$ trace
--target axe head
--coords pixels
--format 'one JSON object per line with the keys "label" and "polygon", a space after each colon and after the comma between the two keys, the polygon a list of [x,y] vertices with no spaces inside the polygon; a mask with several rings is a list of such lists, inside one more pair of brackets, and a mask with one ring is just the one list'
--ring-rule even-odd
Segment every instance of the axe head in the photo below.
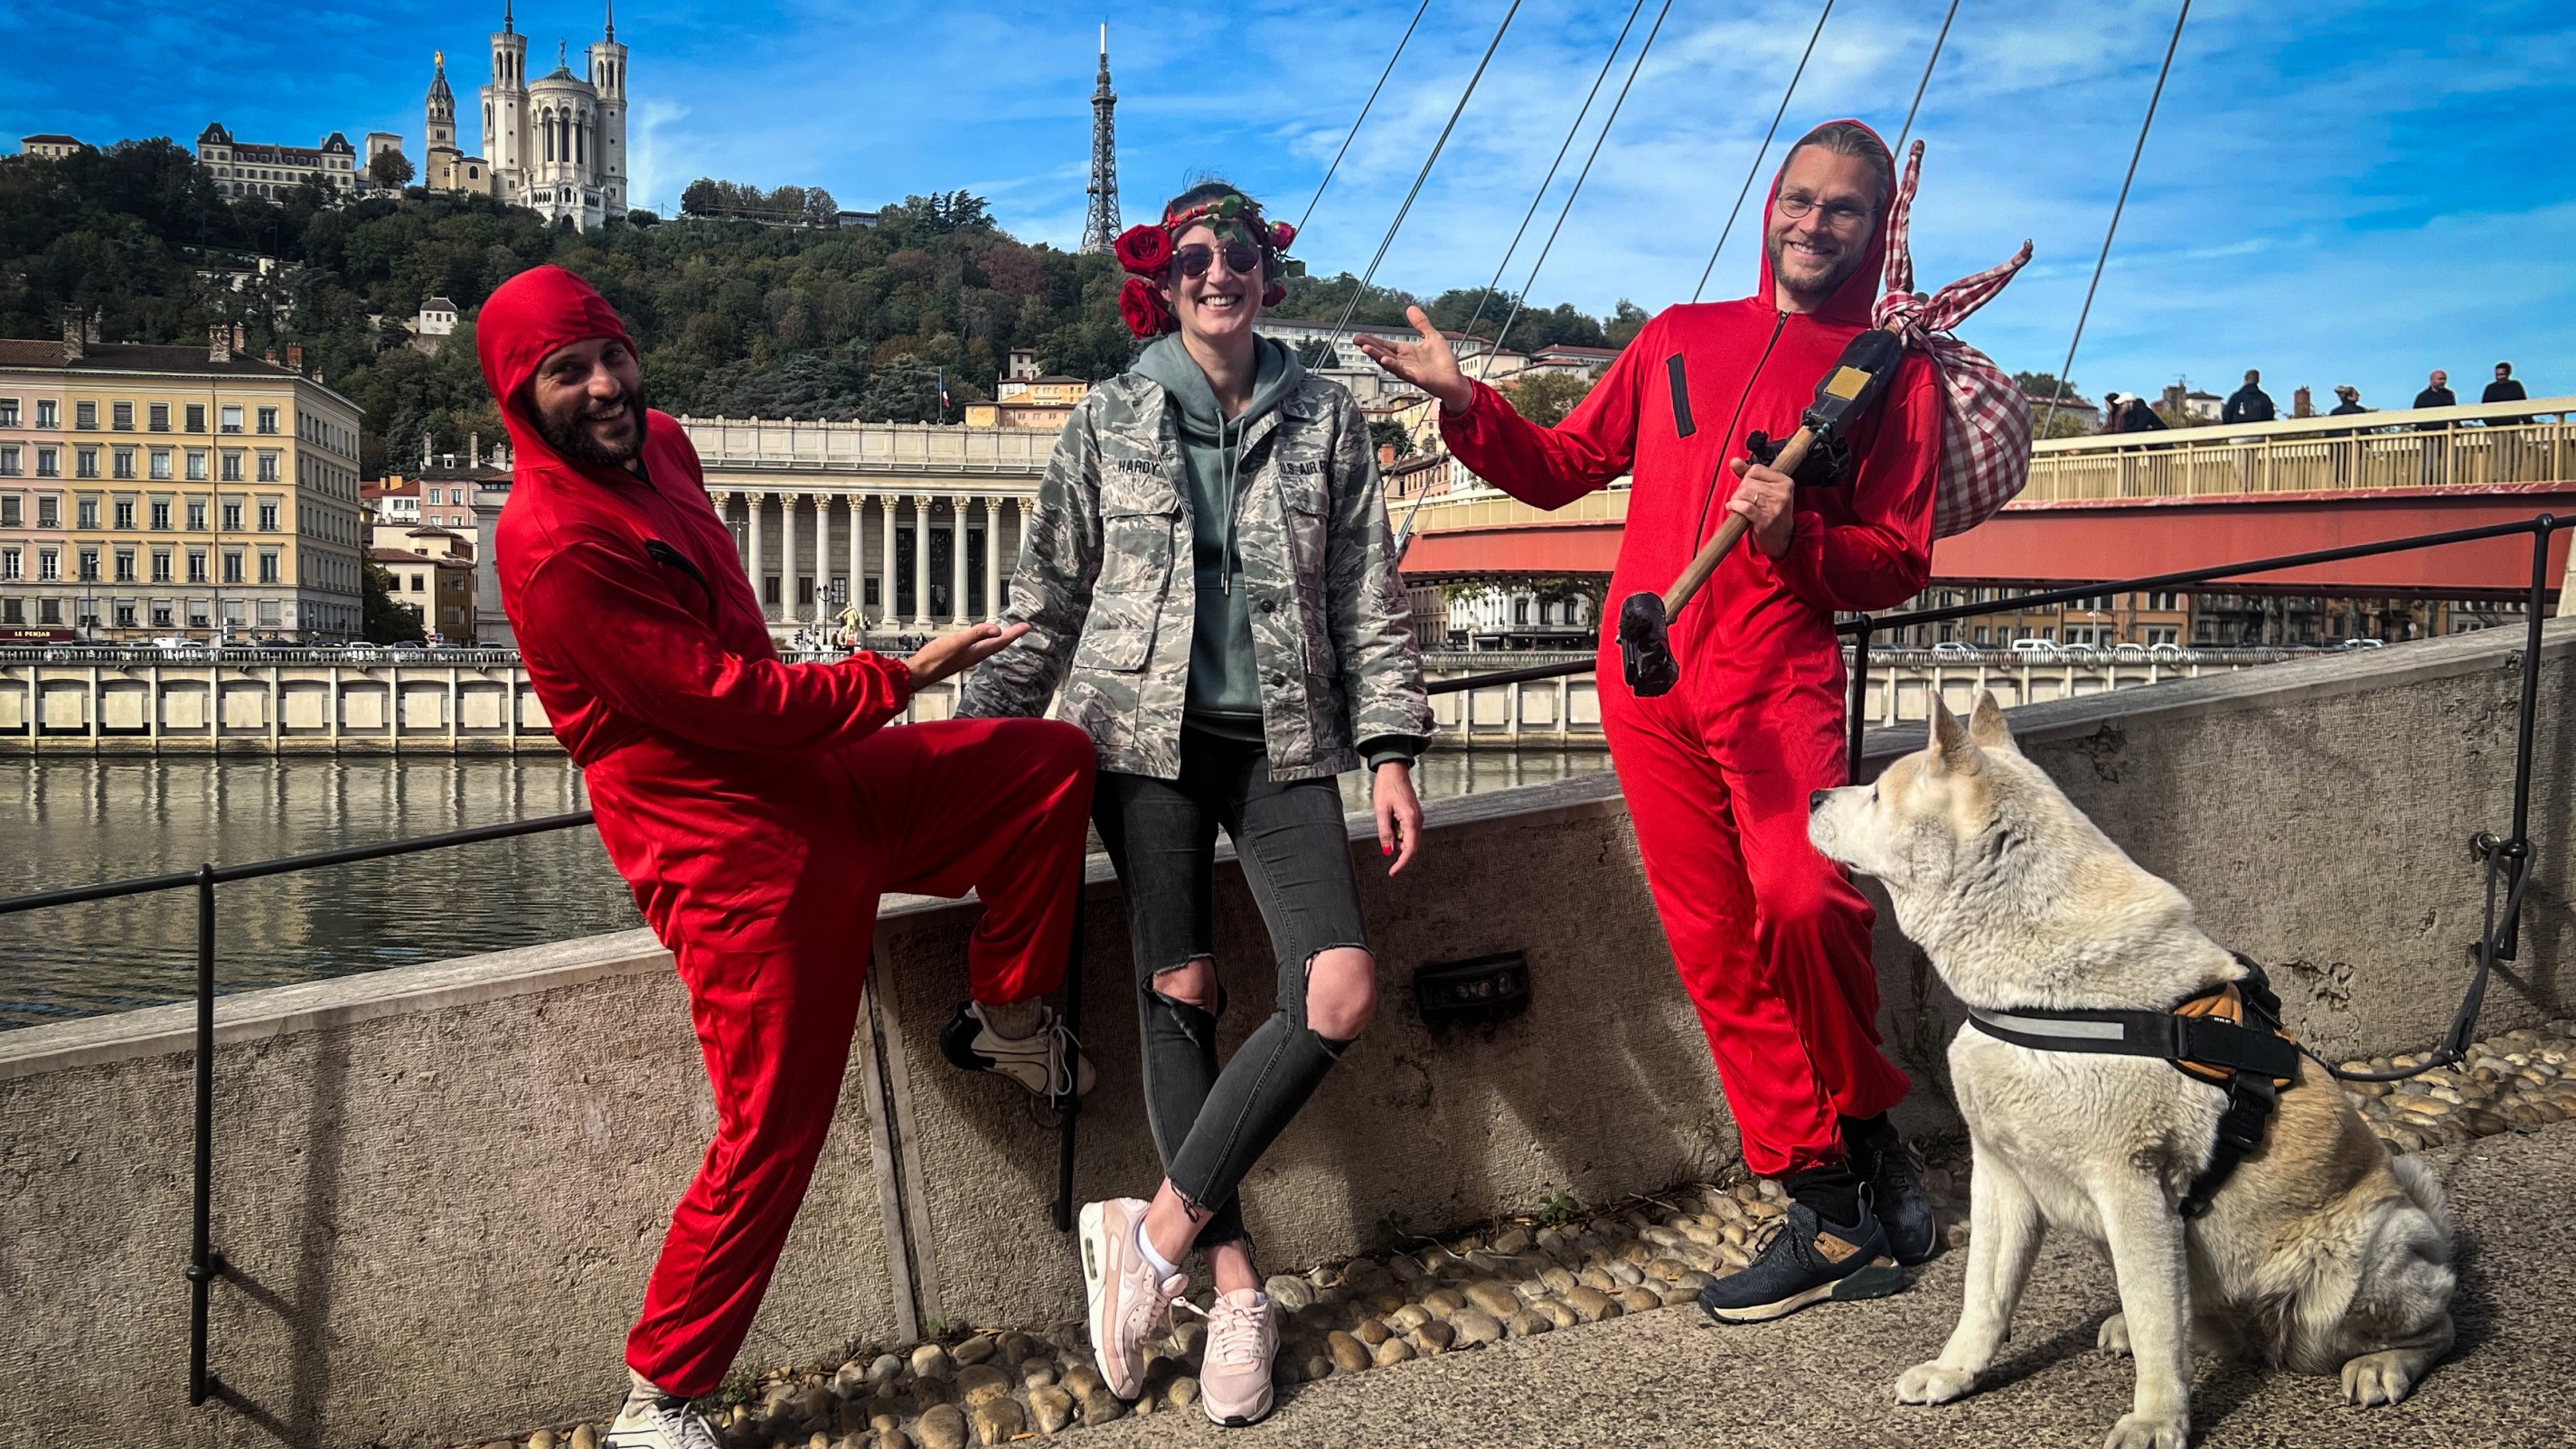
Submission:
{"label": "axe head", "polygon": [[1678,665],[1670,644],[1667,617],[1662,597],[1650,591],[1630,595],[1623,604],[1618,629],[1626,683],[1635,697],[1657,697],[1667,694],[1678,683]]}

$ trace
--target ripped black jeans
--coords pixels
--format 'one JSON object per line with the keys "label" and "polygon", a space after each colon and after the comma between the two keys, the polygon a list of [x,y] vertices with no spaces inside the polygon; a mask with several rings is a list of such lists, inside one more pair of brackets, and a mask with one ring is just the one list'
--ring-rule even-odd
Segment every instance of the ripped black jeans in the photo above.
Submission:
{"label": "ripped black jeans", "polygon": [[[1202,1248],[1245,1238],[1237,1194],[1238,1183],[1301,1108],[1346,1046],[1309,1029],[1305,1010],[1308,967],[1319,952],[1366,945],[1340,796],[1333,778],[1272,782],[1265,747],[1184,727],[1178,781],[1102,771],[1098,779],[1094,816],[1128,902],[1142,1025],[1142,1053],[1149,1120],[1168,1178],[1187,1203],[1215,1211],[1197,1239]],[[1212,904],[1215,831],[1221,824],[1233,841],[1270,936],[1277,967],[1277,1008],[1219,1071],[1215,1045],[1215,1015],[1161,996],[1153,986],[1155,975],[1213,955]]]}

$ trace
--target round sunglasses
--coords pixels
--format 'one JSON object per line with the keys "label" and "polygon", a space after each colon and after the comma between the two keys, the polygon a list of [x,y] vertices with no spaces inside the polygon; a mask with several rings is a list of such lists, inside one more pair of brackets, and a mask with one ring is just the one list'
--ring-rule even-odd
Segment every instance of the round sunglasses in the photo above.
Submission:
{"label": "round sunglasses", "polygon": [[[1203,276],[1210,268],[1219,249],[1203,244],[1182,246],[1174,253],[1173,268],[1180,276],[1193,279]],[[1260,250],[1250,242],[1227,242],[1221,249],[1228,272],[1239,275],[1252,275],[1260,264]]]}

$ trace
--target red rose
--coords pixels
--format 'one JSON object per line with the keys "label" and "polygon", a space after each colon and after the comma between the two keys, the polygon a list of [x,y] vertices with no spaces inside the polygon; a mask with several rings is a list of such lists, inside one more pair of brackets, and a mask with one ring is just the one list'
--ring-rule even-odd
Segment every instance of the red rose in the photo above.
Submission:
{"label": "red rose", "polygon": [[1297,233],[1295,226],[1285,222],[1276,222],[1270,226],[1270,242],[1273,252],[1285,252],[1291,245]]}
{"label": "red rose", "polygon": [[1171,237],[1158,225],[1141,224],[1128,229],[1115,240],[1114,253],[1123,269],[1139,276],[1160,277],[1169,266],[1173,252]]}
{"label": "red rose", "polygon": [[1153,338],[1173,329],[1174,322],[1157,288],[1142,277],[1129,277],[1118,294],[1120,311],[1132,334],[1141,339]]}
{"label": "red rose", "polygon": [[1274,282],[1267,286],[1261,298],[1261,305],[1265,308],[1273,308],[1285,301],[1286,290],[1283,284]]}

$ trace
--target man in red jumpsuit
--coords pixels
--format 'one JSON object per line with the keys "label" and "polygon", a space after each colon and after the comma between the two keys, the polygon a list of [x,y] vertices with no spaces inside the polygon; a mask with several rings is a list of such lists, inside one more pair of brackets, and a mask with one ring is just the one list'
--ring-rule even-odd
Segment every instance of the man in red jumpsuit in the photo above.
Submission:
{"label": "man in red jumpsuit", "polygon": [[1748,1267],[1705,1290],[1702,1307],[1727,1322],[1773,1318],[1820,1300],[1892,1293],[1935,1245],[1929,1206],[1885,1114],[1910,1085],[1880,1049],[1869,906],[1837,868],[1814,851],[1806,835],[1810,792],[1844,784],[1844,669],[1833,626],[1835,611],[1883,610],[1919,592],[1928,574],[1941,410],[1929,362],[1909,353],[1878,408],[1853,431],[1848,478],[1807,487],[1748,459],[1748,432],[1784,440],[1848,341],[1867,325],[1882,264],[1894,169],[1882,141],[1856,122],[1824,125],[1792,147],[1768,198],[1759,290],[1743,300],[1671,307],[1650,321],[1569,417],[1552,430],[1529,423],[1493,388],[1465,378],[1445,342],[1416,310],[1417,342],[1358,341],[1375,361],[1441,400],[1443,438],[1477,476],[1524,501],[1550,509],[1632,473],[1626,528],[1607,598],[1665,590],[1728,510],[1747,517],[1751,532],[1670,628],[1681,681],[1668,696],[1637,699],[1621,684],[1614,609],[1605,612],[1600,675],[1603,722],[1677,969],[1697,1007],[1752,1171],[1785,1180],[1790,1223]]}
{"label": "man in red jumpsuit", "polygon": [[972,666],[1022,633],[988,624],[947,636],[901,662],[862,652],[836,663],[790,665],[779,660],[729,531],[711,506],[694,449],[672,417],[646,408],[635,350],[613,309],[579,276],[548,266],[517,275],[490,297],[477,321],[479,359],[515,446],[514,486],[495,538],[503,596],[531,683],[588,787],[603,844],[684,980],[718,1111],[717,1135],[676,1211],[626,1349],[632,1390],[608,1437],[615,1449],[713,1449],[687,1401],[714,1391],[741,1346],[800,1203],[840,1094],[881,891],[981,896],[984,910],[967,949],[972,1000],[949,1035],[974,1044],[972,1063],[1041,1093],[1076,1085],[1087,1069],[1036,999],[1061,984],[1092,787],[1093,747],[1077,727],[1031,719],[956,720],[885,728],[919,687]]}

